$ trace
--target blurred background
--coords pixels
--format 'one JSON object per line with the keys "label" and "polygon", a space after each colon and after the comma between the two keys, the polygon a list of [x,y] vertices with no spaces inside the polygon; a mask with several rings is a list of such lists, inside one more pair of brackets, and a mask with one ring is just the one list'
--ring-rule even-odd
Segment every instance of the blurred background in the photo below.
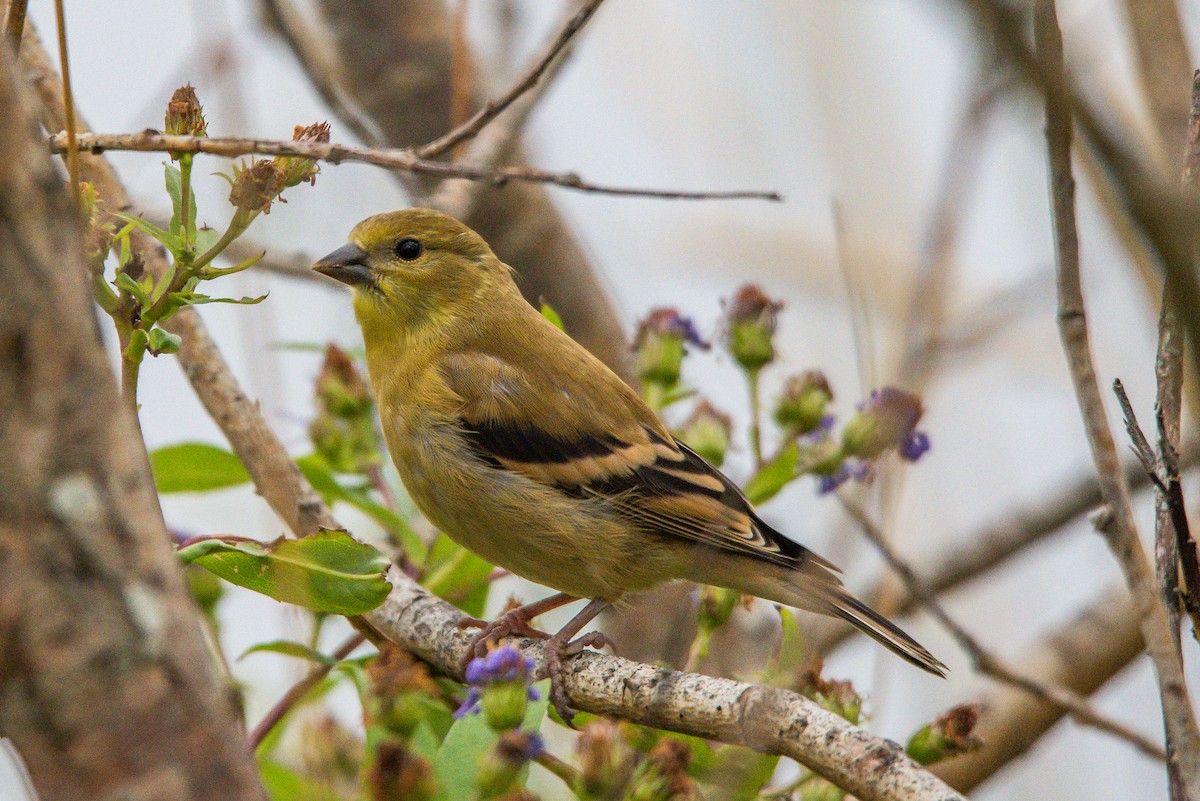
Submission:
{"label": "blurred background", "polygon": [[[777,362],[764,373],[764,396],[772,399],[792,373],[819,368],[828,376],[840,415],[884,383],[920,393],[933,450],[915,466],[889,465],[859,497],[920,575],[947,555],[982,548],[980,533],[1071,505],[1062,500],[1092,474],[1091,460],[1055,327],[1054,265],[1040,99],[1008,74],[962,4],[948,0],[690,0],[607,0],[531,112],[519,139],[528,164],[607,184],[650,188],[778,190],[783,202],[654,200],[515,186],[489,191],[473,223],[563,316],[571,332],[614,364],[625,356],[638,319],[655,306],[674,306],[718,339],[723,301],[748,281],[781,300]],[[450,128],[453,100],[440,43],[458,21],[474,66],[470,108],[507,87],[559,26],[566,5],[544,0],[325,2],[319,0],[132,2],[67,4],[73,86],[81,115],[100,133],[159,128],[170,92],[190,81],[204,104],[210,135],[288,138],[293,126],[329,119],[336,143],[420,144]],[[1122,603],[1120,571],[1086,518],[1088,503],[1027,538],[1033,543],[944,593],[945,607],[995,655],[1056,681],[1074,669],[1099,710],[1158,741],[1162,718],[1149,660],[1114,641],[1107,656],[1046,652],[1084,609]],[[258,307],[206,306],[201,312],[236,373],[296,455],[308,452],[314,384],[325,342],[360,347],[347,293],[331,281],[253,270],[224,280],[226,296],[270,294]],[[1143,422],[1152,421],[1158,285],[1114,217],[1085,155],[1076,162],[1085,292],[1102,387],[1121,377]],[[1069,61],[1084,93],[1138,148],[1173,164],[1181,160],[1192,58],[1164,92],[1178,100],[1175,141],[1168,141],[1136,42],[1146,35],[1119,0],[1065,0],[1058,5]],[[1166,799],[1164,766],[1124,741],[1065,719],[971,779],[973,799]],[[870,729],[897,740],[956,702],[985,699],[998,715],[1011,709],[1011,692],[974,673],[969,659],[928,615],[916,611],[902,625],[952,668],[945,682],[915,671],[859,637],[829,653],[826,676],[850,679],[867,698]],[[370,165],[323,165],[315,188],[298,187],[249,231],[273,261],[301,265],[337,247],[361,217],[409,205],[412,187]],[[767,521],[844,567],[849,586],[894,605],[898,588],[883,582],[883,564],[835,499],[819,496],[811,479],[795,483],[761,509]],[[143,367],[140,420],[150,449],[190,440],[225,444],[170,356]],[[167,524],[186,534],[232,533],[270,540],[285,529],[251,488],[163,498]],[[684,380],[735,419],[735,439],[725,470],[739,482],[751,475],[745,385],[730,357],[716,347],[687,359]],[[224,650],[233,658],[264,638],[306,639],[308,618],[265,597],[231,587],[220,607]],[[256,721],[306,667],[275,654],[256,654],[231,665],[246,689],[248,721]],[[765,655],[778,638],[778,617],[762,603],[734,616],[725,657],[718,640],[708,670],[739,675],[740,638]],[[160,154],[110,154],[144,213],[167,213]],[[690,609],[687,591],[670,594],[651,622],[611,621],[618,643],[652,649]],[[195,180],[200,220],[220,227],[230,214],[222,159],[200,157]],[[1158,17],[1153,60],[1160,66],[1196,34],[1196,4],[1181,1],[1175,18]],[[494,613],[511,593],[528,601],[546,591],[504,578],[489,599]],[[358,703],[347,687],[329,701],[340,720],[354,727]],[[36,2],[29,11],[44,40],[53,40],[52,8]],[[357,536],[378,537],[367,517],[338,508]],[[1153,532],[1153,496],[1137,495],[1140,530]],[[331,648],[349,632],[341,620],[326,626],[321,643]],[[672,659],[669,642],[640,658]],[[1191,681],[1200,681],[1186,633]]]}

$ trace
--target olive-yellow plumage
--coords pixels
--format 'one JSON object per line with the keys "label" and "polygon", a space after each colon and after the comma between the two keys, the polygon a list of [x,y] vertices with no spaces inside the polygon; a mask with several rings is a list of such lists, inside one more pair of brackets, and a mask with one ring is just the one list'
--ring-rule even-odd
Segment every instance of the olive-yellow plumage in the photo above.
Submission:
{"label": "olive-yellow plumage", "polygon": [[[831,564],[767,526],[730,480],[673,437],[654,414],[618,376],[548,321],[521,297],[510,272],[476,233],[443,213],[425,209],[411,209],[369,217],[352,230],[349,243],[317,263],[316,269],[355,287],[354,309],[363,331],[369,372],[390,453],[414,502],[435,526],[488,561],[565,594],[484,629],[487,636],[526,631],[530,615],[577,598],[592,598],[589,617],[619,597],[676,578],[726,587],[848,620],[912,663],[941,675],[944,667],[911,638],[846,592]],[[564,654],[586,618],[552,643]]]}

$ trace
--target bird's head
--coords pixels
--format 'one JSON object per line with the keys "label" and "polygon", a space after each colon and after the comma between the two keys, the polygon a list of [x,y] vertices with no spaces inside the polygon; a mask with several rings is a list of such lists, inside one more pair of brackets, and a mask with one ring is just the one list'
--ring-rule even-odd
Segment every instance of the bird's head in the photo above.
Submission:
{"label": "bird's head", "polygon": [[315,263],[314,270],[350,285],[355,291],[355,312],[365,329],[376,324],[412,331],[431,325],[441,326],[453,318],[469,315],[472,305],[485,301],[487,293],[512,282],[508,271],[478,234],[448,215],[430,209],[414,208],[374,215],[357,224],[351,232],[348,243]]}

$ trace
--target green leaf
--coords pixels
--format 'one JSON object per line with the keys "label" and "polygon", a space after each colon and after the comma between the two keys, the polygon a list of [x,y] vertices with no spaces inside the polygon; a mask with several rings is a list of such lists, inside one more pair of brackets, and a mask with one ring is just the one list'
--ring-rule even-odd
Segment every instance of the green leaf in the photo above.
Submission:
{"label": "green leaf", "polygon": [[296,801],[300,799],[308,800],[332,798],[328,788],[314,783],[298,773],[271,759],[260,759],[259,764],[260,777],[270,801]]}
{"label": "green leaf", "polygon": [[177,352],[182,344],[182,340],[180,336],[157,327],[150,329],[149,336],[149,343],[151,348],[159,353],[172,354]]}
{"label": "green leaf", "polygon": [[122,354],[123,358],[127,361],[135,363],[140,363],[144,355],[144,351],[149,341],[147,333],[142,329],[138,328],[131,332],[130,339]]}
{"label": "green leaf", "polygon": [[121,271],[116,274],[114,282],[118,289],[123,290],[137,300],[140,306],[145,306],[149,305],[149,300],[146,288],[138,281],[133,278],[126,272]]}
{"label": "green leaf", "polygon": [[206,539],[180,549],[176,553],[186,562],[194,562],[232,583],[261,593],[280,601],[299,605],[316,611],[349,616],[363,614],[377,607],[386,599],[391,587],[385,576],[390,563],[386,556],[372,546],[355,541],[345,531],[322,529],[316,533],[297,540],[280,539],[270,543],[241,540]]}
{"label": "green leaf", "polygon": [[221,303],[243,305],[255,305],[262,302],[267,298],[269,293],[256,297],[243,297],[239,299],[214,297],[200,294],[190,294],[186,301],[186,305],[198,305],[214,303]]}
{"label": "green leaf", "polygon": [[716,750],[707,777],[714,785],[704,796],[710,801],[755,801],[772,778],[780,756],[762,754],[741,746],[726,746]]}
{"label": "green leaf", "polygon": [[426,576],[421,582],[430,592],[462,609],[467,614],[478,617],[483,614],[490,585],[489,579],[494,569],[493,565],[455,542],[443,534],[439,534],[430,551],[426,566]]}
{"label": "green leaf", "polygon": [[314,453],[297,458],[295,463],[328,505],[339,501],[351,504],[368,516],[381,527],[395,536],[411,561],[419,563],[424,560],[428,550],[424,542],[408,522],[389,508],[372,500],[367,491],[344,487],[337,479],[326,462],[319,454]]}
{"label": "green leaf", "polygon": [[177,256],[181,250],[183,245],[181,237],[159,228],[151,223],[137,216],[121,212],[113,212],[114,216],[138,228],[153,237],[166,247],[173,255]]}
{"label": "green leaf", "polygon": [[[172,201],[173,213],[170,223],[170,229],[171,233],[181,238],[184,230],[184,223],[181,219],[182,177],[180,170],[168,163],[164,164],[166,189]],[[196,201],[194,193],[189,184],[189,200],[187,230],[194,230],[196,217]]]}
{"label": "green leaf", "polygon": [[187,442],[157,449],[150,453],[151,468],[160,493],[201,492],[241,485],[250,482],[250,476],[236,455],[220,447],[200,442]]}
{"label": "green leaf", "polygon": [[417,723],[410,740],[410,746],[413,753],[427,760],[432,764],[440,744],[431,726],[428,721],[422,720]]}
{"label": "green leaf", "polygon": [[796,471],[799,460],[799,450],[793,441],[773,459],[759,470],[747,483],[743,490],[752,504],[760,504],[775,496],[782,488],[797,477]]}
{"label": "green leaf", "polygon": [[297,642],[285,640],[276,640],[257,644],[249,648],[238,657],[238,662],[250,654],[266,652],[301,658],[314,663],[332,666],[337,661],[312,648]]}
{"label": "green leaf", "polygon": [[541,314],[561,331],[566,331],[561,317],[551,305],[542,300],[540,308]]}
{"label": "green leaf", "polygon": [[[445,792],[447,801],[470,801],[475,797],[478,766],[481,757],[495,746],[501,735],[489,727],[482,714],[468,714],[456,720],[445,737],[433,761],[435,774]],[[541,698],[528,704],[525,717],[520,728],[529,731],[538,730],[546,713],[549,691],[549,681],[545,680],[535,685]],[[523,786],[524,780],[523,774],[518,780],[518,786]]]}

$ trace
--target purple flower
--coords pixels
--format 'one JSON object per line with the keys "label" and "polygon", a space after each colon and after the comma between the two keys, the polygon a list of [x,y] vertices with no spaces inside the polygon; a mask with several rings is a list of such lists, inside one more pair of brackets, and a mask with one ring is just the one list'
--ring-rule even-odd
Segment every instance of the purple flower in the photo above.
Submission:
{"label": "purple flower", "polygon": [[910,450],[918,456],[927,449],[928,438],[923,435],[916,437],[916,426],[924,412],[920,398],[914,394],[894,387],[885,387],[879,390],[872,391],[868,399],[859,405],[859,412],[848,422],[843,430],[843,450],[848,454],[868,460],[876,459],[889,449],[912,445]]}
{"label": "purple flower", "polygon": [[682,315],[674,308],[660,307],[651,310],[639,324],[633,347],[637,354],[638,372],[643,381],[671,387],[679,381],[682,361],[687,352],[686,345],[691,344],[706,350],[711,346],[699,334],[692,320]]}
{"label": "purple flower", "polygon": [[[524,713],[523,701],[528,700],[538,700],[540,696],[532,686],[535,667],[534,660],[524,656],[519,650],[509,644],[488,652],[487,656],[474,658],[466,667],[465,678],[470,687],[463,703],[454,714],[457,719],[478,710],[481,701],[486,701],[485,696],[493,686],[497,690],[489,695],[496,697],[504,696],[512,710],[506,709],[506,719],[515,715],[518,724]],[[520,703],[516,703],[512,692],[513,688],[521,688]]]}
{"label": "purple flower", "polygon": [[930,441],[928,436],[925,432],[913,430],[900,445],[898,450],[902,458],[910,462],[915,462],[930,449]]}
{"label": "purple flower", "polygon": [[818,493],[822,495],[832,492],[851,479],[865,481],[869,478],[871,471],[871,466],[869,462],[853,459],[846,459],[834,474],[819,476]]}

